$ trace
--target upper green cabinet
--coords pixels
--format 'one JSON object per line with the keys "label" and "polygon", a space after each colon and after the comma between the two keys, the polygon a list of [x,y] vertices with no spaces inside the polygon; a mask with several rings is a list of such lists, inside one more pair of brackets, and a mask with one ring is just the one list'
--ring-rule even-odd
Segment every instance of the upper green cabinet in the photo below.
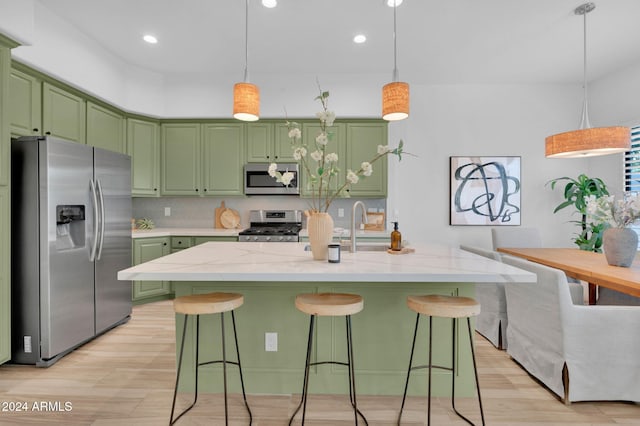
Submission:
{"label": "upper green cabinet", "polygon": [[244,124],[232,122],[202,123],[163,123],[161,153],[162,162],[161,177],[162,195],[243,195],[242,166],[245,158],[244,141]]}
{"label": "upper green cabinet", "polygon": [[86,143],[92,146],[112,151],[126,153],[125,134],[125,121],[123,115],[112,109],[101,106],[87,100],[86,107]]}
{"label": "upper green cabinet", "polygon": [[132,196],[160,196],[160,137],[159,124],[155,122],[138,119],[130,118],[127,121],[127,153],[131,156],[132,166],[131,170],[132,180]]}
{"label": "upper green cabinet", "polygon": [[[346,135],[347,139],[346,150],[346,165],[345,169],[358,170],[363,162],[372,160],[377,154],[377,149],[378,145],[387,145],[387,124],[382,122],[365,122],[361,123],[346,123]],[[371,176],[360,179],[358,183],[350,186],[349,193],[350,197],[383,198],[387,196],[387,155],[373,163],[373,172]]]}
{"label": "upper green cabinet", "polygon": [[280,121],[276,122],[261,121],[261,122],[247,124],[247,162],[294,162],[293,152],[288,134],[288,128],[286,123]]}
{"label": "upper green cabinet", "polygon": [[162,123],[161,128],[161,156],[162,160],[161,175],[161,189],[162,195],[200,195],[200,149],[201,127],[200,123]]}
{"label": "upper green cabinet", "polygon": [[43,92],[43,134],[49,135],[76,142],[85,143],[86,121],[86,103],[84,99],[76,95],[44,81],[42,88]]}
{"label": "upper green cabinet", "polygon": [[203,128],[202,155],[203,163],[202,168],[203,174],[202,183],[204,195],[243,195],[244,191],[243,169],[244,157],[244,136],[245,126],[237,123],[229,123],[225,124],[205,124]]}
{"label": "upper green cabinet", "polygon": [[17,70],[12,70],[9,83],[9,114],[10,132],[13,137],[36,135],[42,134],[42,82],[37,78]]}

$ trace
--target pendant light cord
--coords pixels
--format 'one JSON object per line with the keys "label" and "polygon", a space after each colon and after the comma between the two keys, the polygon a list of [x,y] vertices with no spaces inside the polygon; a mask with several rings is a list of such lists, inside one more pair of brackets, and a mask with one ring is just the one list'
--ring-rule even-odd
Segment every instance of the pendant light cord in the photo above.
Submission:
{"label": "pendant light cord", "polygon": [[249,0],[246,0],[245,3],[245,59],[244,78],[244,82],[247,83],[249,82],[248,63],[248,25],[249,27],[248,20],[248,8]]}
{"label": "pendant light cord", "polygon": [[583,94],[584,98],[583,103],[583,107],[580,128],[583,129],[591,128],[588,112],[587,75],[587,13],[593,9],[588,9],[587,5],[585,5],[583,11],[583,46]]}
{"label": "pendant light cord", "polygon": [[394,82],[398,82],[399,80],[397,65],[397,48],[396,25],[396,13],[397,5],[395,1],[394,0],[394,5],[393,9],[394,11],[393,15],[394,23],[393,37],[394,45],[394,66],[392,79]]}

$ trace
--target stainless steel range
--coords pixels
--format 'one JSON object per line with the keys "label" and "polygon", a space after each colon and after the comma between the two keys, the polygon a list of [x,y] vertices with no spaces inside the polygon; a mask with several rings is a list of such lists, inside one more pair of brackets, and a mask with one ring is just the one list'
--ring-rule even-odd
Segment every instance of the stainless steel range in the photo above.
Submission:
{"label": "stainless steel range", "polygon": [[302,211],[298,210],[250,210],[250,227],[238,233],[240,242],[299,242],[299,233],[302,228]]}

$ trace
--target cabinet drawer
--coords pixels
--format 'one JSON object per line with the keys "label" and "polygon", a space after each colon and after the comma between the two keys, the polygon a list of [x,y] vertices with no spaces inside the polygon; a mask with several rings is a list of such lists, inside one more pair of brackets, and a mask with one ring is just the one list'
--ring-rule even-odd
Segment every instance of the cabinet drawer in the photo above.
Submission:
{"label": "cabinet drawer", "polygon": [[193,244],[193,238],[191,237],[171,237],[171,248],[174,249],[182,249],[191,247]]}

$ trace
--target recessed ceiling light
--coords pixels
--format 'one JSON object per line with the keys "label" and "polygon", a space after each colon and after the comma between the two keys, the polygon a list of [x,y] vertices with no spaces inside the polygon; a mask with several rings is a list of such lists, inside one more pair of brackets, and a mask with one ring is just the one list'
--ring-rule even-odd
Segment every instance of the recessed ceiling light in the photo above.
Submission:
{"label": "recessed ceiling light", "polygon": [[359,35],[354,36],[353,41],[358,44],[364,43],[366,40],[366,36],[362,34],[357,34]]}
{"label": "recessed ceiling light", "polygon": [[156,37],[152,35],[144,35],[143,38],[144,41],[151,44],[156,44],[158,41]]}
{"label": "recessed ceiling light", "polygon": [[277,6],[277,0],[262,0],[262,5],[265,7],[269,8],[273,8]]}
{"label": "recessed ceiling light", "polygon": [[399,6],[402,4],[403,0],[385,0],[386,5],[390,7],[395,7]]}

